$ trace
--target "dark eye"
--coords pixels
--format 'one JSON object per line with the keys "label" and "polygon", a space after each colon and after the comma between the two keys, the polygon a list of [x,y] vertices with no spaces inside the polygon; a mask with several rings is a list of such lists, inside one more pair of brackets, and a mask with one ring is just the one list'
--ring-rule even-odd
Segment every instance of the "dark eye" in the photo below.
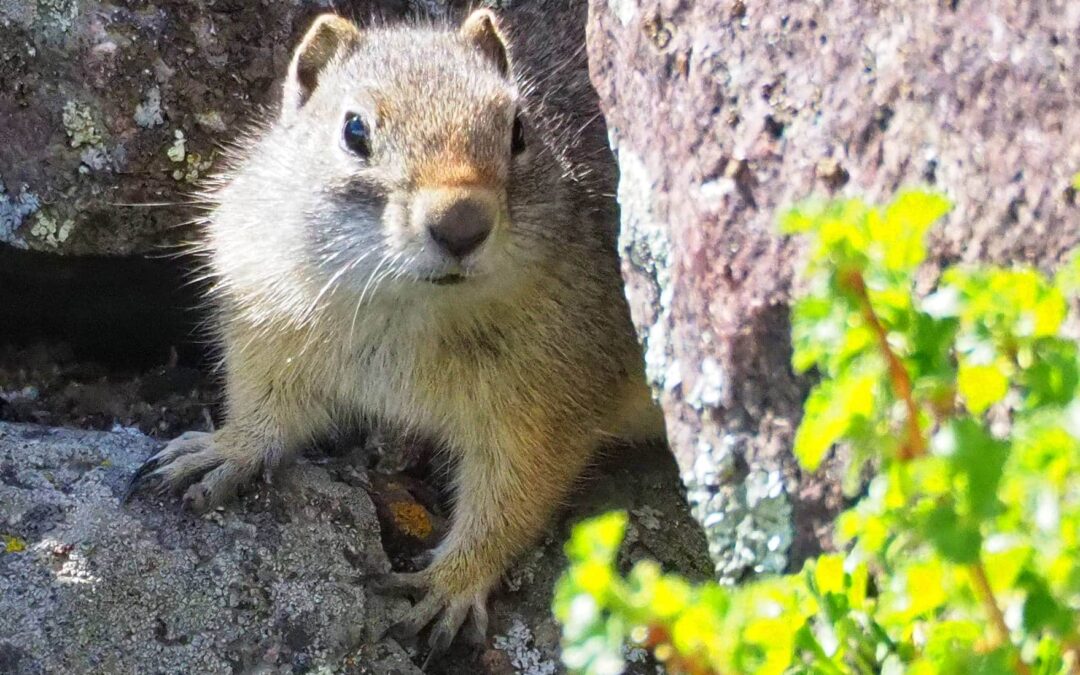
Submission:
{"label": "dark eye", "polygon": [[511,144],[511,151],[513,155],[517,155],[524,151],[526,146],[523,125],[520,116],[516,116],[513,122]]}
{"label": "dark eye", "polygon": [[346,115],[343,131],[342,141],[345,147],[350,151],[363,158],[369,157],[371,152],[369,141],[369,131],[366,125],[360,116],[354,113],[350,113]]}

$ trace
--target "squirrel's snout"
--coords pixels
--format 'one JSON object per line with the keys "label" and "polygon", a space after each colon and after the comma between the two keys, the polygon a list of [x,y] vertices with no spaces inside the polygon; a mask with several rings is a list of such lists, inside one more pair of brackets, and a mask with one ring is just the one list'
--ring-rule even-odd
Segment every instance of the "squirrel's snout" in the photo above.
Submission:
{"label": "squirrel's snout", "polygon": [[452,255],[459,258],[465,257],[479,247],[489,235],[493,225],[493,215],[480,203],[472,199],[465,199],[455,202],[433,219],[428,222],[427,229],[431,237],[439,246]]}
{"label": "squirrel's snout", "polygon": [[413,211],[414,224],[425,229],[433,242],[446,253],[456,258],[464,258],[476,250],[489,236],[495,224],[498,204],[488,190],[467,189],[429,189],[423,191],[414,198]]}

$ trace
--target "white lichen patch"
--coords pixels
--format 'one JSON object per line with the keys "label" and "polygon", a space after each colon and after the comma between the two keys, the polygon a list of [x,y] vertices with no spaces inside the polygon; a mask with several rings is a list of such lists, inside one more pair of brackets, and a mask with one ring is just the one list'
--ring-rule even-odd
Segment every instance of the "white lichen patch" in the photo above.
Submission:
{"label": "white lichen patch", "polygon": [[111,166],[111,161],[108,152],[103,148],[99,146],[92,146],[84,149],[80,156],[80,163],[79,172],[85,174],[94,171],[99,171],[107,169]]}
{"label": "white lichen patch", "polygon": [[0,400],[3,400],[10,404],[16,403],[22,401],[32,402],[38,400],[40,396],[38,388],[31,386],[27,386],[20,389],[4,390],[0,390]]}
{"label": "white lichen patch", "polygon": [[58,247],[67,240],[75,226],[74,222],[70,217],[60,221],[50,213],[42,211],[38,213],[29,233],[40,241],[52,247]]}
{"label": "white lichen patch", "polygon": [[216,109],[211,111],[196,113],[195,118],[198,125],[205,129],[216,132],[223,132],[228,129],[220,113]]}
{"label": "white lichen patch", "polygon": [[733,459],[737,444],[733,435],[727,435],[719,448],[699,443],[696,465],[683,475],[692,512],[705,529],[710,555],[714,561],[716,577],[721,583],[734,584],[744,580],[747,575],[783,573],[787,563],[787,552],[792,542],[794,533],[791,521],[791,508],[780,472],[754,469],[741,481],[734,481]]}
{"label": "white lichen patch", "polygon": [[509,592],[517,592],[534,582],[536,575],[542,564],[544,552],[544,547],[536,546],[528,553],[522,556],[503,576],[503,585]]}
{"label": "white lichen patch", "polygon": [[0,178],[0,242],[19,248],[26,248],[26,242],[17,232],[27,218],[37,212],[40,207],[40,199],[24,184],[18,194],[12,195],[7,192],[4,182]]}
{"label": "white lichen patch", "polygon": [[619,21],[624,26],[629,26],[637,14],[637,4],[631,0],[608,0],[608,6]]}
{"label": "white lichen patch", "polygon": [[57,29],[62,32],[68,32],[79,15],[79,8],[77,0],[37,0],[36,4],[39,21],[43,22],[48,27]]}
{"label": "white lichen patch", "polygon": [[[637,664],[639,668],[643,668],[649,662],[649,652],[645,649],[641,647],[624,644],[622,647],[622,656],[625,662]],[[662,664],[656,663],[654,666],[654,672],[658,675],[665,675],[667,671]]]}
{"label": "white lichen patch", "polygon": [[64,107],[62,117],[63,126],[70,140],[71,147],[75,148],[83,146],[102,146],[102,136],[96,127],[90,110],[86,105],[73,101],[68,101]]}
{"label": "white lichen patch", "polygon": [[194,182],[204,175],[212,167],[213,158],[204,158],[198,153],[189,151],[187,147],[187,138],[182,130],[177,129],[174,133],[174,141],[165,152],[172,163],[182,164],[171,172],[172,178],[177,181]]}
{"label": "white lichen patch", "polygon": [[712,356],[707,356],[702,359],[700,371],[692,387],[686,396],[686,402],[696,410],[701,411],[707,408],[717,407],[720,403],[726,386],[726,376],[718,362]]}
{"label": "white lichen patch", "polygon": [[182,130],[178,129],[174,131],[174,142],[166,149],[166,154],[170,160],[175,163],[184,162],[186,155],[186,136]]}
{"label": "white lichen patch", "polygon": [[183,168],[174,170],[172,176],[175,180],[193,183],[206,173],[212,166],[212,159],[204,159],[197,153],[188,153],[185,159],[185,165]]}
{"label": "white lichen patch", "polygon": [[61,584],[91,584],[99,582],[100,578],[91,572],[89,564],[85,556],[79,549],[51,538],[45,538],[34,545],[33,549],[40,560],[47,562],[52,569],[57,582]]}
{"label": "white lichen patch", "polygon": [[664,225],[656,221],[652,211],[653,182],[643,161],[629,147],[623,146],[618,149],[620,176],[617,198],[621,208],[621,225],[619,239],[619,249],[624,260],[641,272],[642,278],[651,283],[651,288],[643,289],[647,295],[651,296],[654,316],[647,322],[641,317],[634,317],[645,352],[646,377],[655,393],[672,390],[681,379],[677,371],[666,333],[670,318],[672,300],[671,279],[670,242]]}
{"label": "white lichen patch", "polygon": [[147,91],[145,100],[137,105],[133,117],[137,125],[147,129],[162,125],[164,122],[163,111],[161,107],[161,99],[160,90],[156,85]]}
{"label": "white lichen patch", "polygon": [[68,101],[65,105],[62,116],[63,126],[73,148],[81,147],[79,172],[84,174],[109,169],[113,163],[108,150],[104,147],[102,134],[96,126],[90,108],[83,104],[73,101]]}
{"label": "white lichen patch", "polygon": [[662,511],[649,506],[641,506],[643,507],[631,510],[637,521],[645,528],[649,530],[659,530],[662,526],[664,515]]}
{"label": "white lichen patch", "polygon": [[505,636],[496,636],[493,641],[494,647],[507,654],[512,664],[520,675],[554,675],[557,671],[557,665],[553,660],[546,658],[533,644],[534,640],[533,633],[525,623],[519,618],[515,618],[510,628]]}

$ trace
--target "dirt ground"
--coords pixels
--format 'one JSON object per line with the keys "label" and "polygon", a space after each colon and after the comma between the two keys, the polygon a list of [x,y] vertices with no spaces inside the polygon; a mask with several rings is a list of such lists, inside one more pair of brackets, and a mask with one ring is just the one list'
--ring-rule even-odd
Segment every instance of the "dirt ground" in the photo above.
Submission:
{"label": "dirt ground", "polygon": [[93,362],[77,360],[71,348],[63,343],[24,347],[0,346],[0,421],[29,423],[97,430],[109,430],[115,427],[133,427],[152,437],[167,440],[186,430],[209,430],[213,424],[218,402],[217,388],[211,375],[198,369],[176,363],[166,363],[141,372],[123,373]]}

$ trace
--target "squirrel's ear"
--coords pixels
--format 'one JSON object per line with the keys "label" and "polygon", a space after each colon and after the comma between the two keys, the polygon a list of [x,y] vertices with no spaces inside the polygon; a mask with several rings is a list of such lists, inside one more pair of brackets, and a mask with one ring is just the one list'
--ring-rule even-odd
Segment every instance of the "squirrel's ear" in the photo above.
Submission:
{"label": "squirrel's ear", "polygon": [[471,44],[488,59],[495,64],[501,74],[505,76],[509,74],[510,68],[505,39],[498,27],[494,13],[487,9],[478,9],[471,13],[460,28],[460,35],[467,42]]}
{"label": "squirrel's ear", "polygon": [[283,110],[286,114],[299,108],[308,100],[316,87],[323,70],[332,59],[356,43],[360,37],[360,31],[352,22],[334,14],[327,13],[317,17],[294,52],[284,86]]}

